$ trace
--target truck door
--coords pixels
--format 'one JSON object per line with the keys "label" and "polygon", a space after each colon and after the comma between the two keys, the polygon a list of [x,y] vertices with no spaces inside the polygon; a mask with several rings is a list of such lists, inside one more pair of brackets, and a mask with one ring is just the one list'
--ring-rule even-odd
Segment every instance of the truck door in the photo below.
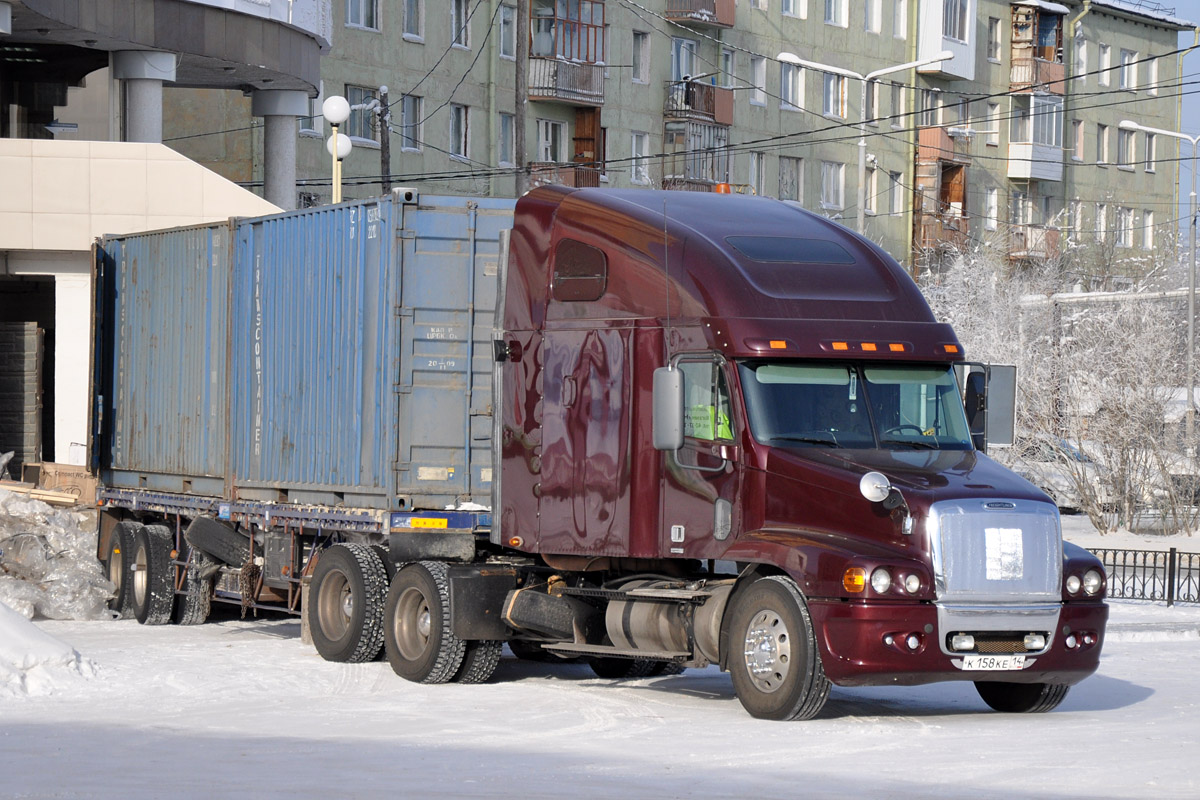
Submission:
{"label": "truck door", "polygon": [[680,356],[676,363],[683,376],[684,408],[684,443],[680,450],[664,454],[661,547],[661,556],[705,559],[721,557],[740,524],[739,506],[736,502],[742,469],[738,452],[735,423],[730,402],[728,367],[720,357],[707,354]]}

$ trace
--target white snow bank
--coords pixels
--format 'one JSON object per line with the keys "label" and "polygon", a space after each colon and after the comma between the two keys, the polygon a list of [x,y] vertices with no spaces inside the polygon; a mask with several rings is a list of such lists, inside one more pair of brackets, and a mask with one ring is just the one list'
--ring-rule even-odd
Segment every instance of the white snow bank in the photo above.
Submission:
{"label": "white snow bank", "polygon": [[94,676],[99,671],[95,664],[82,656],[70,645],[42,631],[21,614],[0,602],[0,697],[51,694],[68,682]]}
{"label": "white snow bank", "polygon": [[94,529],[84,529],[84,514],[54,509],[45,503],[0,489],[0,601],[29,619],[36,614],[55,619],[104,619],[112,616],[106,605],[114,591],[95,555],[97,536]]}

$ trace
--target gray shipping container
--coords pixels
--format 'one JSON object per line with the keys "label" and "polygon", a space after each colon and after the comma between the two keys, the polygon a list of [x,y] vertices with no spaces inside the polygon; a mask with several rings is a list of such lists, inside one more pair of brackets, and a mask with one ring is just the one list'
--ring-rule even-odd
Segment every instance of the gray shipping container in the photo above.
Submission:
{"label": "gray shipping container", "polygon": [[401,190],[389,197],[213,225],[102,239],[98,244],[97,455],[104,484],[240,499],[386,509],[440,508],[468,501],[491,504],[491,343],[502,232],[512,226],[513,199],[426,196],[407,203]]}

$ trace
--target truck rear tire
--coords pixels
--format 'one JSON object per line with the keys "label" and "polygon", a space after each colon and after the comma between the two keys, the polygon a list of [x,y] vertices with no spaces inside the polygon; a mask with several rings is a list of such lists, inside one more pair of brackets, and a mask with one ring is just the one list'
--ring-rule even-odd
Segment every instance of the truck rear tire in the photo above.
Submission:
{"label": "truck rear tire", "polygon": [[134,614],[131,599],[131,569],[137,530],[142,526],[135,521],[123,520],[116,524],[111,534],[105,563],[108,580],[114,584],[114,595],[107,605],[115,612],[120,619],[132,618]]}
{"label": "truck rear tire", "polygon": [[336,662],[360,663],[374,660],[383,645],[382,617],[387,585],[385,569],[376,552],[368,546],[359,544],[337,544],[321,552],[312,580],[307,611],[312,640],[319,654],[326,660]]}
{"label": "truck rear tire", "polygon": [[466,641],[463,660],[451,682],[466,684],[477,684],[487,682],[494,673],[502,654],[503,642],[498,640]]}
{"label": "truck rear tire", "polygon": [[216,562],[200,550],[193,548],[188,558],[182,590],[176,600],[174,620],[177,625],[195,625],[205,623],[211,611],[213,579],[210,574],[206,574]]}
{"label": "truck rear tire", "polygon": [[997,711],[1009,713],[1043,713],[1053,710],[1064,700],[1070,688],[1068,685],[1038,683],[1024,684],[984,681],[976,681],[975,685],[977,692],[987,705]]}
{"label": "truck rear tire", "polygon": [[132,566],[131,598],[135,617],[143,625],[161,625],[170,623],[174,604],[174,584],[175,570],[172,561],[173,537],[169,528],[161,525],[146,525],[139,528],[136,534]]}
{"label": "truck rear tire", "polygon": [[396,674],[410,681],[431,684],[448,682],[457,674],[465,655],[466,643],[452,632],[451,628],[447,566],[442,562],[423,561],[409,564],[397,572],[388,593],[384,611],[384,641],[388,660]]}
{"label": "truck rear tire", "polygon": [[823,708],[830,691],[830,684],[824,673],[807,606],[796,584],[789,577],[769,576],[751,584],[735,597],[729,629],[728,664],[736,694],[746,711],[756,718],[776,720],[800,720],[812,718]]}
{"label": "truck rear tire", "polygon": [[[250,544],[249,537],[224,522],[207,517],[195,517],[189,525],[184,534],[185,541],[192,547],[200,550],[228,565],[238,567],[244,566],[250,559]],[[256,542],[255,555],[261,555],[261,542]]]}

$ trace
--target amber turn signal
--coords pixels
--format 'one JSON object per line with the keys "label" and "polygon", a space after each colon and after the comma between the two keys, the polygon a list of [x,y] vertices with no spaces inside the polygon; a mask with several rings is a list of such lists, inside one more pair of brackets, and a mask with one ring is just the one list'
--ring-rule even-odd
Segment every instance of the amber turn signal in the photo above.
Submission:
{"label": "amber turn signal", "polygon": [[850,567],[845,570],[843,577],[843,586],[846,591],[850,593],[863,593],[866,583],[866,570],[859,567]]}

